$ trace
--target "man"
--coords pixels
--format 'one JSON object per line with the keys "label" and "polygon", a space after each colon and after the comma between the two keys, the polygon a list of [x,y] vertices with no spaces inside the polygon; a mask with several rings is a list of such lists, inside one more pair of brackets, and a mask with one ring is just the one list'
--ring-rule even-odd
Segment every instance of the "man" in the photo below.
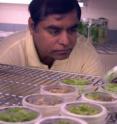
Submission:
{"label": "man", "polygon": [[81,10],[78,4],[77,0],[32,0],[32,1],[29,6],[30,17],[28,22],[30,31],[22,32],[11,36],[5,39],[4,42],[1,42],[0,47],[0,62],[2,63],[19,65],[24,66],[30,66],[42,68],[49,69],[72,72],[88,74],[93,75],[103,75],[103,68],[96,52],[94,48],[89,41],[84,38],[83,36],[79,35],[77,31],[81,16]]}

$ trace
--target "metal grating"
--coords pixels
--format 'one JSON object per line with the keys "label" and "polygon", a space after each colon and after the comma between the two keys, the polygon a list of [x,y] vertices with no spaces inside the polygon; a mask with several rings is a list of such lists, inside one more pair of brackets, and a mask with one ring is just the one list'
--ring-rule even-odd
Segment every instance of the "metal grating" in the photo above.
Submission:
{"label": "metal grating", "polygon": [[[23,67],[12,65],[10,65],[0,64],[0,106],[19,105],[21,105],[22,99],[25,96],[34,93],[38,93],[40,88],[40,85],[44,84],[45,85],[57,82],[60,80],[67,78],[74,78],[87,79],[96,85],[103,85],[104,82],[103,81],[100,77],[95,77],[88,75],[78,74],[74,73],[62,72],[58,71],[46,70],[34,68]],[[114,121],[113,121],[109,119],[109,123],[107,124],[114,124]],[[116,119],[117,121],[117,118]]]}
{"label": "metal grating", "polygon": [[101,79],[99,77],[95,77],[83,75],[72,73],[62,72],[58,71],[54,71],[39,69],[30,68],[22,67],[17,66],[9,65],[0,64],[0,105],[21,105],[21,101],[24,95],[25,97],[26,95],[39,92],[40,85],[45,84],[55,83],[56,82],[65,78],[84,78],[90,80],[92,83],[101,84],[103,83]]}

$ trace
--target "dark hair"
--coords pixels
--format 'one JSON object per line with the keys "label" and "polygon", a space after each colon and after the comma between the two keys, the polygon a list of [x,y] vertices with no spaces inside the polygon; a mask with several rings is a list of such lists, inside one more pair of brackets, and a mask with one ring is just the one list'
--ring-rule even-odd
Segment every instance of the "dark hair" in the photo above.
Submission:
{"label": "dark hair", "polygon": [[77,0],[32,0],[32,1],[29,5],[29,9],[28,7],[30,14],[30,15],[33,21],[34,21],[34,25],[37,25],[39,22],[50,14],[65,14],[73,10],[76,10],[77,12],[77,16],[80,21],[81,15],[81,8],[80,8],[78,3]]}

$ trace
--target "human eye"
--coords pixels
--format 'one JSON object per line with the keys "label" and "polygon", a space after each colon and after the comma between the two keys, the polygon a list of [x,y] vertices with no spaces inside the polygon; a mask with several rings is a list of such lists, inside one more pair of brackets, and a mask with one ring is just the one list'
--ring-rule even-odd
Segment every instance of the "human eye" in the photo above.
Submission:
{"label": "human eye", "polygon": [[76,33],[78,30],[78,25],[76,25],[71,27],[68,29],[69,34],[70,33]]}
{"label": "human eye", "polygon": [[52,29],[51,28],[48,32],[52,35],[54,36],[59,34],[60,32],[60,30]]}
{"label": "human eye", "polygon": [[59,35],[61,31],[61,29],[56,27],[49,27],[47,30],[48,33],[54,36]]}

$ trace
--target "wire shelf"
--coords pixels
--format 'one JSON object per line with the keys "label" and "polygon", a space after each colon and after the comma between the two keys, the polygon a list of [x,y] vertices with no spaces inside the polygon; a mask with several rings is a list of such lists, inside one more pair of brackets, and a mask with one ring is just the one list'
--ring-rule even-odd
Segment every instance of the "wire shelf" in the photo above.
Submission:
{"label": "wire shelf", "polygon": [[[104,84],[103,80],[100,77],[96,76],[86,75],[74,73],[63,72],[59,71],[47,70],[36,68],[23,67],[12,65],[0,64],[0,106],[20,105],[22,105],[22,98],[27,95],[35,93],[39,93],[40,89],[40,85],[46,85],[59,82],[61,80],[68,78],[82,79],[86,79],[93,83],[94,85],[98,85],[100,86]],[[109,123],[107,124],[113,124],[115,123],[111,123],[109,119]]]}

